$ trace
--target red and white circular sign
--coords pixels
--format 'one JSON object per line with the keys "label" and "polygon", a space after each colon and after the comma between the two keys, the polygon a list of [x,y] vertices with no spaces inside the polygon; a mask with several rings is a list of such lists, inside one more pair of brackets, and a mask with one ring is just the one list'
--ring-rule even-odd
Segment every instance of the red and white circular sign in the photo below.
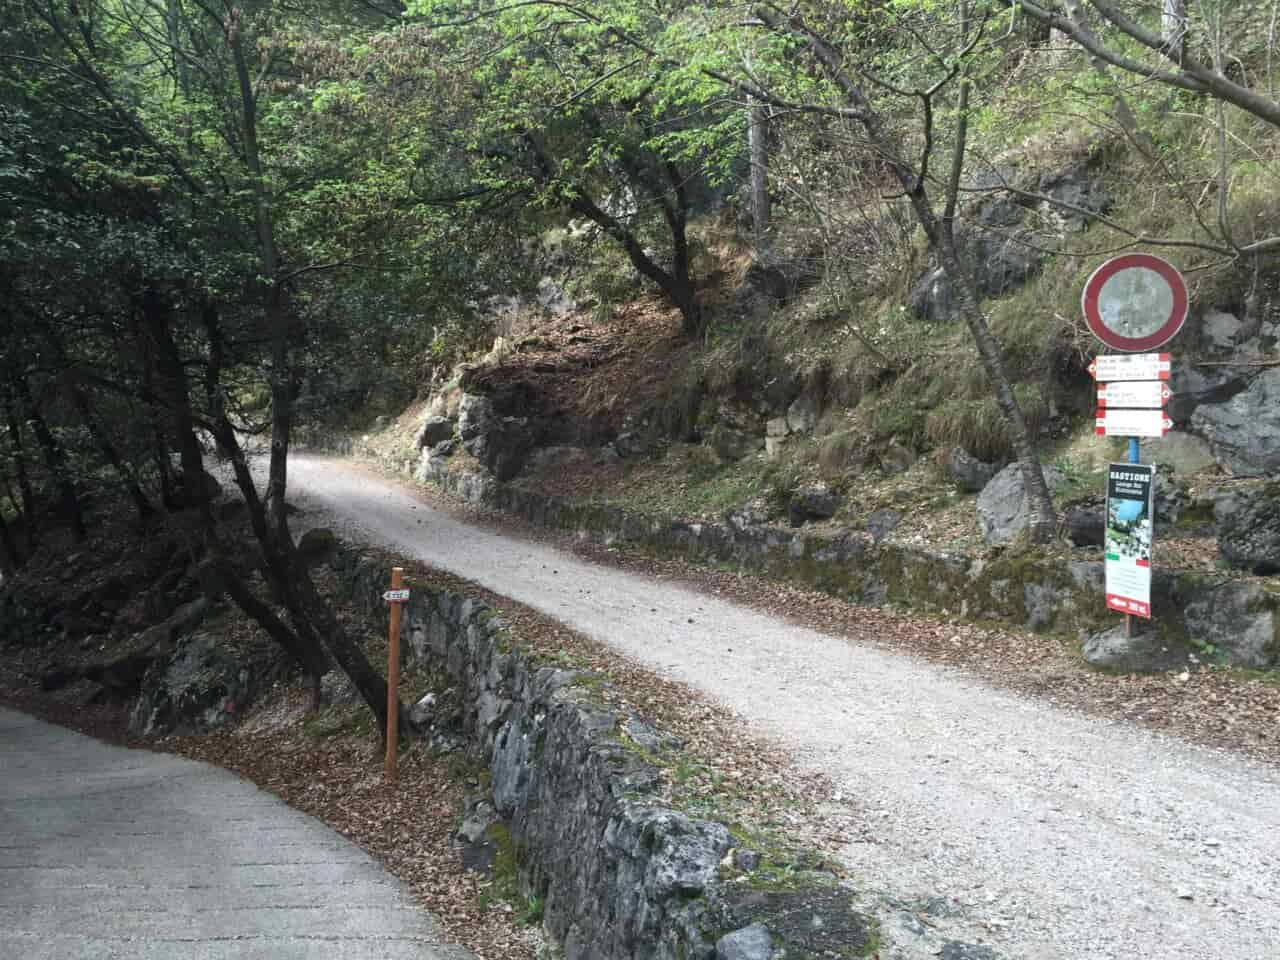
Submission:
{"label": "red and white circular sign", "polygon": [[1163,259],[1147,254],[1127,254],[1105,261],[1088,279],[1082,297],[1082,307],[1089,329],[1104,344],[1116,350],[1134,352],[1153,350],[1165,344],[1177,334],[1185,321],[1188,310],[1188,295],[1185,281],[1177,269]]}

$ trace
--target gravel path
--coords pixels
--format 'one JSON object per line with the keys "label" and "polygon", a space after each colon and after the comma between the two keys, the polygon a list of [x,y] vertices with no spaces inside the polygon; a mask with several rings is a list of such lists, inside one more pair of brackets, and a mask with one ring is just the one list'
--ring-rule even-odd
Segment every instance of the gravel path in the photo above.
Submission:
{"label": "gravel path", "polygon": [[1273,768],[1157,736],[1129,725],[1103,722],[990,688],[954,672],[808,630],[692,590],[583,561],[553,547],[467,525],[402,487],[332,459],[295,455],[290,462],[291,495],[301,506],[350,535],[434,564],[537,608],[733,708],[755,730],[787,746],[800,764],[822,769],[838,787],[831,803],[853,807],[874,826],[875,842],[848,845],[842,854],[856,880],[906,904],[930,903],[925,922],[891,911],[885,924],[894,944],[886,957],[934,957],[946,937],[986,942],[1003,958],[1046,960],[1274,960],[1280,956],[1280,776]]}
{"label": "gravel path", "polygon": [[27,960],[102,958],[106,960],[443,960],[470,960],[470,952],[444,944],[437,924],[376,861],[331,830],[225,770],[164,754],[124,750],[0,707],[0,957]]}

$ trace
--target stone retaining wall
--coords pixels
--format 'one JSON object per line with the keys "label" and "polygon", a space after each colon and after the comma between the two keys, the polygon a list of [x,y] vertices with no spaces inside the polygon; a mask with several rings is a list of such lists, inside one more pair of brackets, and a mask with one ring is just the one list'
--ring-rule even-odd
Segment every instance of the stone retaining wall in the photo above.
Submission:
{"label": "stone retaining wall", "polygon": [[[488,607],[458,594],[416,586],[404,610],[402,634],[407,659],[445,669],[462,702],[462,725],[468,751],[491,771],[492,805],[507,824],[524,895],[543,899],[543,925],[571,960],[702,960],[733,957],[743,960],[767,960],[780,945],[789,957],[856,957],[874,948],[873,926],[851,908],[853,893],[824,871],[789,871],[786,889],[769,889],[756,874],[721,863],[736,844],[724,824],[693,818],[660,802],[655,795],[661,737],[634,718],[622,717],[600,702],[597,678],[551,665],[540,665],[514,647],[505,623]],[[335,564],[358,609],[386,627],[385,566],[342,549]],[[740,946],[758,944],[756,953],[743,953]]]}
{"label": "stone retaining wall", "polygon": [[[736,526],[732,523],[663,521],[611,505],[574,503],[513,487],[473,471],[449,470],[446,462],[426,460],[418,475],[462,500],[503,510],[540,526],[571,532],[583,540],[636,547],[655,554],[723,564],[805,585],[851,601],[876,605],[894,605],[981,621],[989,619],[1085,639],[1117,624],[1117,615],[1105,610],[1103,561],[1064,561],[1011,550],[992,558],[976,558],[891,543],[877,544],[863,533],[829,536],[768,526]],[[1280,594],[1262,583],[1219,576],[1157,571],[1153,578],[1152,603],[1157,615],[1153,631],[1128,644],[1112,636],[1090,661],[1120,670],[1169,669],[1189,662],[1189,657],[1261,670],[1280,668]]]}

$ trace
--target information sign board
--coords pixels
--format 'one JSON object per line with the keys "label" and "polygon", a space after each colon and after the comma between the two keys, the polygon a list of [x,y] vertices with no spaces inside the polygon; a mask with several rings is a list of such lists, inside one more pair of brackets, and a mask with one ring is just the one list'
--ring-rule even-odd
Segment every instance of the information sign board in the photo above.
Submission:
{"label": "information sign board", "polygon": [[1153,495],[1155,466],[1123,463],[1109,464],[1106,505],[1105,558],[1105,579],[1106,601],[1110,609],[1145,618],[1151,618],[1150,592],[1151,588],[1151,554],[1153,542]]}

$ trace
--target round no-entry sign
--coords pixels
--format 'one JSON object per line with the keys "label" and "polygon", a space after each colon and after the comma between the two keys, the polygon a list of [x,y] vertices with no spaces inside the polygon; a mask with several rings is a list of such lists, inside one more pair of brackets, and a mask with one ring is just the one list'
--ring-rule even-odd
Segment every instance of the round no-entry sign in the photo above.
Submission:
{"label": "round no-entry sign", "polygon": [[1187,316],[1188,296],[1185,281],[1177,269],[1163,259],[1147,254],[1127,254],[1107,260],[1088,279],[1082,297],[1083,312],[1091,332],[1106,345],[1116,350],[1136,352],[1156,349],[1166,343],[1179,332]]}

